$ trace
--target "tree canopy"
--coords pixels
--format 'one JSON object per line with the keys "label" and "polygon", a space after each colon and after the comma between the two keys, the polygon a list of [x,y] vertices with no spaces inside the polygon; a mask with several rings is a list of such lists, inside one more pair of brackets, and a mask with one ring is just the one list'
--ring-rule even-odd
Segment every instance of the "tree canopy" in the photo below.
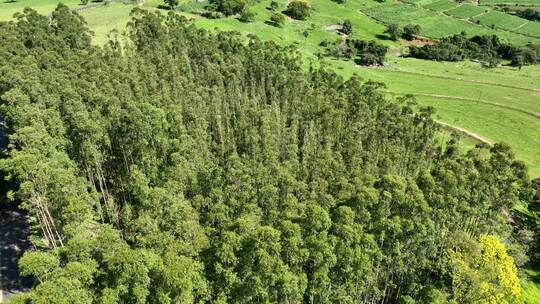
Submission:
{"label": "tree canopy", "polygon": [[[347,80],[320,67],[303,70],[301,56],[294,50],[234,33],[215,33],[197,28],[173,12],[166,16],[135,8],[125,41],[112,40],[104,47],[91,46],[89,30],[82,18],[61,4],[49,19],[28,8],[12,22],[0,22],[0,110],[9,131],[10,144],[0,168],[12,182],[14,195],[32,215],[37,250],[26,254],[19,264],[23,273],[36,277],[36,285],[30,292],[13,297],[13,303],[394,303],[401,301],[431,302],[435,297],[458,301],[475,292],[473,299],[491,300],[491,295],[475,289],[462,290],[454,284],[459,273],[481,273],[483,278],[501,277],[505,297],[514,295],[516,263],[512,257],[522,251],[502,210],[530,201],[532,192],[526,169],[506,144],[480,145],[465,154],[459,153],[455,138],[441,147],[436,137],[437,125],[431,117],[433,109],[416,107],[413,97],[390,99],[383,93],[384,85],[355,77]],[[491,254],[496,254],[502,265],[492,265]],[[361,51],[371,46],[355,41]],[[458,261],[462,272],[452,271]]]}

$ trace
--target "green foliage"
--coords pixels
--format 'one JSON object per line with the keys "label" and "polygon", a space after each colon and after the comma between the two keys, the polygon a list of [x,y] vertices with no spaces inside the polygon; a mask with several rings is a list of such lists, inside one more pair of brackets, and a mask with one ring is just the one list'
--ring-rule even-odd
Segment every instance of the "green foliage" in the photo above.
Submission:
{"label": "green foliage", "polygon": [[399,25],[393,23],[388,25],[384,33],[388,35],[391,40],[397,41],[403,35],[403,31],[399,26]]}
{"label": "green foliage", "polygon": [[[42,249],[24,256],[20,269],[38,279],[34,289],[17,300],[35,303],[330,303],[395,303],[401,299],[423,303],[450,295],[453,286],[448,277],[452,260],[443,253],[457,248],[455,240],[464,234],[476,237],[488,233],[505,237],[513,230],[500,211],[531,200],[531,192],[526,170],[506,145],[478,146],[465,155],[458,153],[455,141],[439,147],[435,138],[438,127],[431,117],[432,109],[417,108],[412,97],[389,100],[381,83],[365,82],[356,77],[347,80],[323,69],[303,70],[298,52],[253,38],[248,41],[236,33],[213,33],[191,26],[187,20],[171,12],[168,16],[135,9],[123,43],[112,41],[105,47],[90,46],[88,29],[78,15],[60,6],[50,19],[27,9],[15,22],[0,24],[0,83],[1,113],[10,132],[10,146],[0,168],[13,182],[16,196],[37,220],[37,236],[47,240]],[[368,60],[368,54],[381,54],[387,49],[371,42],[350,40],[358,59]],[[474,271],[486,276],[485,266]]]}
{"label": "green foliage", "polygon": [[179,5],[179,1],[177,0],[164,0],[165,4],[169,7],[169,9],[173,10],[174,9]]}
{"label": "green foliage", "polygon": [[515,303],[519,300],[521,291],[519,280],[517,276],[517,269],[512,258],[507,253],[505,247],[497,237],[490,235],[481,235],[479,242],[479,246],[467,246],[465,252],[459,251],[451,253],[453,264],[453,271],[452,275],[453,287],[453,297],[456,302],[461,303],[484,303],[488,304],[505,303]]}
{"label": "green foliage", "polygon": [[270,22],[274,25],[280,27],[285,23],[286,19],[285,15],[281,14],[283,13],[276,12],[272,14],[270,18]]}
{"label": "green foliage", "polygon": [[516,11],[516,15],[517,15],[522,18],[533,21],[540,21],[540,12],[536,10],[534,10],[530,8],[525,8],[527,9]]}
{"label": "green foliage", "polygon": [[270,5],[270,9],[274,11],[277,11],[279,8],[279,3],[276,1],[271,1]]}
{"label": "green foliage", "polygon": [[285,13],[286,14],[292,18],[299,20],[304,20],[308,18],[310,16],[311,12],[311,7],[307,2],[299,0],[298,1],[294,0],[296,1],[291,1],[287,6]]}
{"label": "green foliage", "polygon": [[214,6],[217,11],[222,13],[228,16],[242,13],[243,12],[247,9],[248,4],[247,0],[210,0],[210,4]]}
{"label": "green foliage", "polygon": [[242,22],[244,22],[248,23],[253,21],[255,16],[255,14],[251,11],[247,9],[244,9],[241,13],[238,19]]}
{"label": "green foliage", "polygon": [[342,27],[341,32],[347,35],[348,35],[352,34],[353,30],[353,28],[352,24],[350,20],[346,19],[342,24]]}
{"label": "green foliage", "polygon": [[540,62],[540,46],[531,44],[524,47],[518,47],[501,42],[498,36],[475,36],[471,38],[467,38],[464,33],[444,38],[437,45],[425,45],[421,47],[414,46],[410,47],[410,56],[417,58],[444,61],[459,61],[467,59],[475,59],[484,61],[491,67],[495,66],[503,59],[510,60],[512,65],[520,67],[527,64],[535,64]]}
{"label": "green foliage", "polygon": [[403,29],[403,38],[407,40],[412,40],[417,36],[419,35],[421,31],[421,27],[418,25],[408,24],[410,25],[406,25]]}
{"label": "green foliage", "polygon": [[379,44],[374,41],[367,41],[355,39],[347,39],[344,41],[338,41],[337,43],[330,45],[327,49],[328,55],[340,58],[354,59],[357,64],[366,65],[383,65],[388,48],[386,46]]}

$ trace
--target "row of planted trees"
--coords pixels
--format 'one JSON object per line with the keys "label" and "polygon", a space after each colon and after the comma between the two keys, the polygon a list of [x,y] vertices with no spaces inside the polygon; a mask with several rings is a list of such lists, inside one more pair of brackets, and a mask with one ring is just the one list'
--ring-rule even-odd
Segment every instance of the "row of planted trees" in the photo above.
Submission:
{"label": "row of planted trees", "polygon": [[[441,148],[436,139],[437,128],[429,109],[417,109],[412,98],[389,100],[380,90],[383,85],[354,77],[346,81],[332,72],[316,69],[302,70],[298,53],[254,38],[247,42],[239,34],[201,31],[173,13],[166,17],[136,9],[125,39],[100,47],[90,45],[90,35],[82,18],[60,4],[50,20],[29,9],[9,23],[0,23],[0,107],[10,131],[10,148],[0,167],[16,185],[12,196],[31,212],[42,231],[33,239],[38,250],[27,254],[21,261],[22,273],[36,277],[36,285],[30,292],[14,298],[13,303],[395,303],[399,301],[476,303],[481,301],[513,302],[519,295],[515,268],[525,262],[526,247],[522,245],[501,211],[528,202],[532,194],[525,167],[505,145],[482,146],[462,155],[453,140]],[[485,256],[489,246],[496,254]]]}

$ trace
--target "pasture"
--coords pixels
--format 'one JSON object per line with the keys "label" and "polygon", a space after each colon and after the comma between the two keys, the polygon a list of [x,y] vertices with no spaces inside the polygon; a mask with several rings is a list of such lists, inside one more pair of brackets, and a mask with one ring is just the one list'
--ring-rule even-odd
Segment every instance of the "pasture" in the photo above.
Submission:
{"label": "pasture", "polygon": [[433,2],[423,6],[425,8],[432,11],[440,12],[449,10],[458,6],[459,5],[455,2],[450,0],[438,0],[440,1]]}
{"label": "pasture", "polygon": [[455,16],[452,16],[451,9],[447,11],[450,3],[438,1],[422,7],[398,2],[373,5],[362,10],[364,13],[378,21],[386,24],[393,23],[403,26],[412,22],[419,24],[422,28],[422,35],[428,37],[436,39],[451,35],[458,34],[464,31],[469,35],[497,35],[504,40],[517,45],[522,45],[532,42],[540,43],[540,39],[529,35],[508,31],[509,27],[516,28],[525,22],[520,22],[515,19],[522,20],[521,18],[502,13],[504,18],[498,25],[490,26],[494,21],[488,18],[479,20],[477,23],[462,19],[478,15],[481,18],[486,9],[472,5],[468,6],[464,4],[465,7],[454,12]]}
{"label": "pasture", "polygon": [[437,110],[436,119],[465,129],[493,141],[503,141],[512,146],[517,156],[528,164],[532,176],[540,176],[540,137],[536,131],[540,128],[540,85],[536,79],[540,69],[531,67],[524,75],[519,75],[516,70],[504,69],[495,74],[488,70],[484,70],[474,63],[453,64],[424,61],[413,59],[396,58],[390,60],[389,66],[384,68],[373,68],[357,67],[338,61],[330,61],[332,65],[344,75],[349,76],[355,73],[365,78],[387,83],[389,93],[396,95],[412,94],[416,97],[420,105],[433,107]]}
{"label": "pasture", "polygon": [[482,7],[466,3],[461,5],[460,5],[453,9],[451,9],[445,12],[446,14],[463,19],[466,19],[486,13],[489,9]]}
{"label": "pasture", "polygon": [[[523,25],[528,22],[527,20],[522,18],[501,12],[492,10],[485,14],[483,14],[477,17],[473,18],[473,20],[478,21],[482,24],[487,26],[491,26],[507,30],[515,30]],[[540,37],[540,31],[535,35]]]}
{"label": "pasture", "polygon": [[479,4],[482,5],[490,5],[505,4],[512,5],[535,6],[539,5],[538,0],[479,0]]}
{"label": "pasture", "polygon": [[0,20],[5,20],[12,19],[13,15],[17,12],[21,12],[25,7],[30,7],[37,11],[38,13],[43,14],[49,14],[52,12],[59,2],[61,2],[71,7],[79,6],[81,2],[78,0],[65,0],[61,1],[55,0],[34,0],[14,1],[0,0]]}

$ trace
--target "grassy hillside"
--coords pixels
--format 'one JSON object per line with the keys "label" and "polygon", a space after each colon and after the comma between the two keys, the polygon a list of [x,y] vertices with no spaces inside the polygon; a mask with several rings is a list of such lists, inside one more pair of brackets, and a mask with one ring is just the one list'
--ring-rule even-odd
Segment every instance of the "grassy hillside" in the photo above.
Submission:
{"label": "grassy hillside", "polygon": [[81,2],[76,0],[66,0],[62,1],[52,0],[30,0],[18,1],[0,0],[0,20],[11,19],[16,12],[20,12],[26,7],[30,7],[37,11],[41,14],[48,14],[56,7],[59,2],[61,2],[71,7],[75,7]]}

